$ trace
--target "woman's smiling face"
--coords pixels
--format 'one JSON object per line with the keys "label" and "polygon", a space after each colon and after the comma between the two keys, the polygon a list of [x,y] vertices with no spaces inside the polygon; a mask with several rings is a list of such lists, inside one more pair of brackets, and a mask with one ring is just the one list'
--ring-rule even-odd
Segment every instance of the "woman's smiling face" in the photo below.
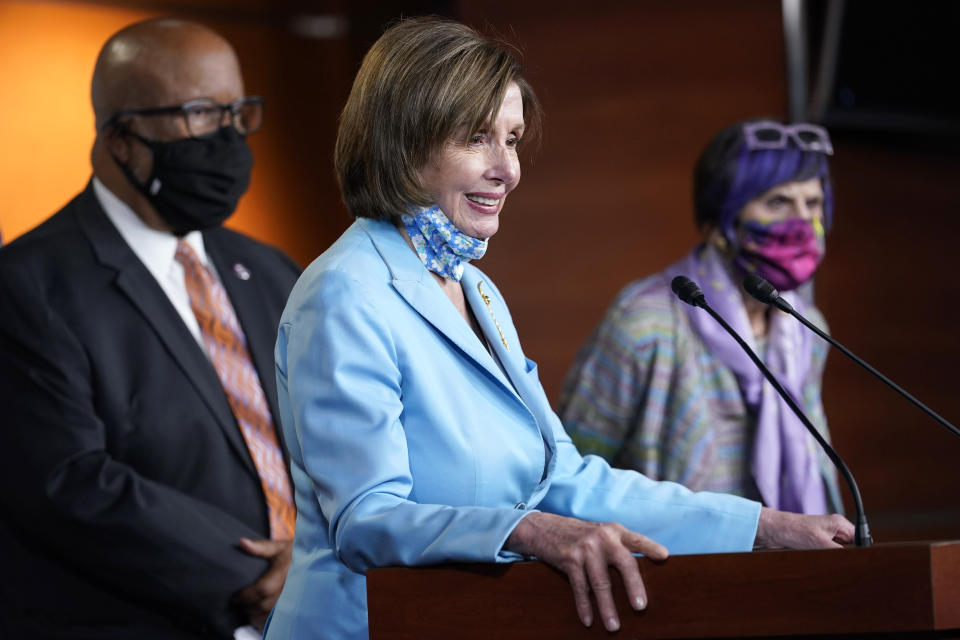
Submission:
{"label": "woman's smiling face", "polygon": [[512,82],[508,87],[499,111],[487,129],[476,132],[465,146],[462,142],[464,137],[460,131],[439,150],[421,172],[422,186],[447,217],[460,231],[474,238],[485,239],[495,235],[499,225],[499,217],[506,195],[517,186],[521,174],[517,152],[517,147],[524,130],[523,103],[520,88]]}

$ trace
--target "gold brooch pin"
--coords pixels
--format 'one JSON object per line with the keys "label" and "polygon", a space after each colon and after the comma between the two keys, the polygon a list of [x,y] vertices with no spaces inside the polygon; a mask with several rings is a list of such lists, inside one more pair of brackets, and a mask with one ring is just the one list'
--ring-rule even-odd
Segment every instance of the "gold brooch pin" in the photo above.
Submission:
{"label": "gold brooch pin", "polygon": [[488,310],[497,330],[503,345],[509,352],[510,349],[504,338],[501,328],[492,309],[489,296],[484,293],[482,287],[484,281],[479,281],[477,284],[477,288],[480,295],[486,305]]}

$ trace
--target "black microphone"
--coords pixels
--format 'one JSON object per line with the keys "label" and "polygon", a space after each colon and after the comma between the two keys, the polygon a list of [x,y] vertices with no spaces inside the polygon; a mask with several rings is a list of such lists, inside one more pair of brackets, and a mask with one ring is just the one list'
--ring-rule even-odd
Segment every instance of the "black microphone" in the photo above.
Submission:
{"label": "black microphone", "polygon": [[785,312],[790,314],[812,331],[835,347],[848,357],[908,400],[955,435],[960,437],[960,430],[881,373],[849,350],[800,314],[790,305],[768,281],[752,273],[744,279],[743,286],[747,293],[762,302],[774,305]]}
{"label": "black microphone", "polygon": [[708,308],[704,295],[699,286],[692,280],[684,276],[676,276],[671,283],[671,287],[674,293],[684,302],[693,306],[704,308]]}
{"label": "black microphone", "polygon": [[821,435],[803,412],[795,400],[782,386],[773,374],[751,348],[707,302],[700,288],[695,282],[684,276],[676,276],[671,283],[671,287],[676,295],[684,302],[704,309],[723,327],[746,353],[822,448],[844,477],[852,495],[856,512],[855,543],[856,547],[870,547],[873,543],[858,487],[847,465],[832,447]]}

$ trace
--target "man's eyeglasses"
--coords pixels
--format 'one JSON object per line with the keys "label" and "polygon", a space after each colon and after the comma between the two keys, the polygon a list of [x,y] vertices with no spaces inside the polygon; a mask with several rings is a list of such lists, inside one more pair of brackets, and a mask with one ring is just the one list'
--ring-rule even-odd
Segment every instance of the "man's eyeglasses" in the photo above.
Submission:
{"label": "man's eyeglasses", "polygon": [[809,151],[823,153],[829,155],[833,155],[833,147],[827,131],[822,126],[806,123],[800,123],[788,125],[783,125],[776,122],[765,121],[745,124],[743,129],[746,145],[749,150],[777,149],[786,149],[789,140],[793,140],[797,147],[804,151]]}
{"label": "man's eyeglasses", "polygon": [[126,116],[145,116],[178,115],[183,117],[188,132],[191,137],[203,137],[213,133],[221,127],[226,115],[229,114],[231,123],[240,134],[248,135],[256,132],[262,126],[264,99],[258,96],[242,97],[225,104],[206,98],[195,99],[178,106],[120,110],[113,114],[104,125],[105,128],[116,123],[119,118]]}

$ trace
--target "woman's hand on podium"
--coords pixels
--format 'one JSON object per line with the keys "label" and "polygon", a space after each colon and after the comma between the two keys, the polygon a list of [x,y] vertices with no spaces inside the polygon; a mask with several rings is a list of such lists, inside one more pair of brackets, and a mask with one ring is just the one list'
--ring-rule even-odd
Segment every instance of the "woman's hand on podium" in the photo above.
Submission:
{"label": "woman's hand on podium", "polygon": [[809,549],[838,548],[854,542],[854,525],[840,514],[824,515],[807,515],[775,510],[762,506],[755,542],[757,547],[773,548]]}
{"label": "woman's hand on podium", "polygon": [[614,566],[621,575],[631,604],[635,610],[643,610],[647,604],[647,596],[634,553],[640,553],[655,561],[665,560],[669,554],[665,547],[616,523],[595,523],[557,515],[533,512],[521,520],[509,537],[505,549],[532,556],[566,573],[573,590],[578,616],[586,627],[592,626],[593,612],[590,597],[591,590],[596,599],[600,616],[607,631],[618,631],[620,623],[613,598],[609,567]]}

